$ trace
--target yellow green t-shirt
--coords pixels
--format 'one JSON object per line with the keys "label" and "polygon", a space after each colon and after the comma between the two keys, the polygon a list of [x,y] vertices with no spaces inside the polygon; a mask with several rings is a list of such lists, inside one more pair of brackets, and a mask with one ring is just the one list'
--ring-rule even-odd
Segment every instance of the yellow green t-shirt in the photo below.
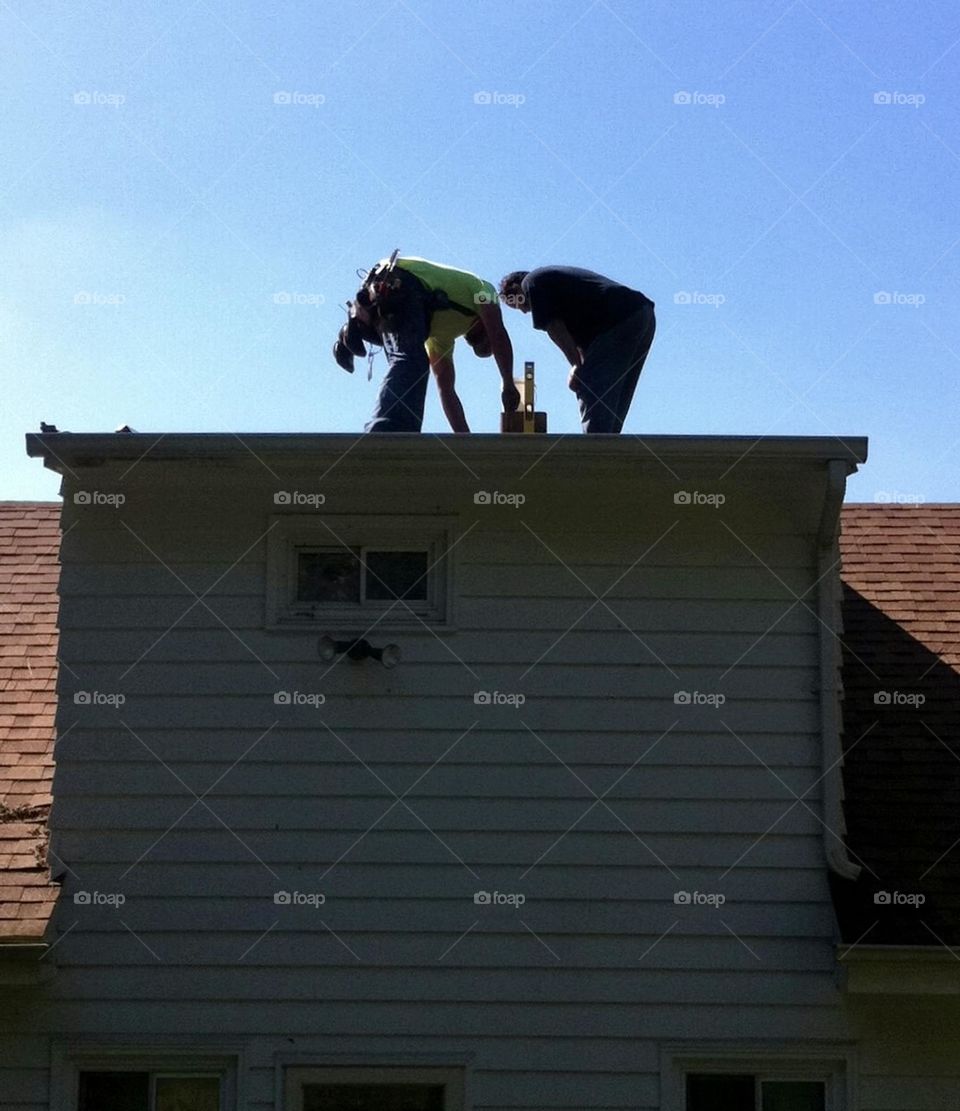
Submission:
{"label": "yellow green t-shirt", "polygon": [[474,322],[478,305],[483,303],[498,304],[497,292],[492,284],[467,271],[457,269],[417,257],[399,257],[396,264],[416,276],[429,290],[442,290],[452,302],[468,310],[470,315],[454,309],[446,309],[433,313],[431,331],[425,345],[428,355],[433,358],[448,354],[453,348],[456,339],[464,335]]}

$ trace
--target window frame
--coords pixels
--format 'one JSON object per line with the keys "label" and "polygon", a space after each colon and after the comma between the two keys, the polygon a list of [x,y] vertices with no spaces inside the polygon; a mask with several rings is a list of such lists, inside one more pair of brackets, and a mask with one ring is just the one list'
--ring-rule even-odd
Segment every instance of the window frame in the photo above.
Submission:
{"label": "window frame", "polygon": [[322,1064],[284,1063],[282,1067],[282,1105],[283,1111],[303,1111],[303,1085],[312,1081],[336,1084],[386,1084],[441,1084],[445,1086],[444,1111],[469,1111],[466,1099],[466,1077],[464,1067],[413,1063],[406,1065]]}
{"label": "window frame", "polygon": [[857,1111],[856,1064],[853,1045],[849,1042],[832,1045],[798,1043],[770,1046],[732,1046],[728,1043],[692,1045],[688,1044],[663,1046],[661,1050],[661,1111],[686,1111],[686,1074],[691,1073],[750,1074],[759,1081],[790,1080],[823,1081],[826,1085],[825,1111]]}
{"label": "window frame", "polygon": [[[376,515],[324,515],[323,520],[299,512],[272,516],[267,548],[266,628],[275,631],[343,632],[356,634],[375,624],[378,629],[453,629],[453,580],[457,517],[435,515],[394,516]],[[366,551],[427,551],[427,599],[406,601],[366,600],[365,595],[366,568],[361,568],[359,603],[296,601],[299,553],[306,551],[343,551],[348,549]]]}
{"label": "window frame", "polygon": [[128,1043],[55,1043],[51,1050],[51,1111],[78,1111],[80,1072],[141,1072],[149,1074],[149,1091],[152,1099],[155,1076],[218,1076],[220,1080],[220,1111],[236,1111],[241,1105],[242,1052],[238,1047],[219,1044],[198,1044],[198,1039],[191,1039],[189,1045],[182,1043],[132,1045]]}

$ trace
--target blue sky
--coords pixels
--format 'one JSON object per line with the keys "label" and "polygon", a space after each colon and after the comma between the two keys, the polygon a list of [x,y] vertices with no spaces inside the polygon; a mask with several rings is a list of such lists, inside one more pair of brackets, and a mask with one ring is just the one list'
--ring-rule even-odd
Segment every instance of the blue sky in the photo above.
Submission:
{"label": "blue sky", "polygon": [[[329,355],[356,272],[395,248],[472,270],[495,282],[510,269],[556,263],[587,266],[643,290],[657,302],[659,329],[624,431],[639,434],[868,435],[871,458],[847,488],[850,500],[960,501],[957,454],[960,443],[960,112],[960,8],[950,3],[795,0],[521,0],[243,3],[197,0],[148,3],[0,0],[0,166],[0,341],[4,387],[1,498],[51,498],[58,479],[23,454],[23,433],[46,421],[73,431],[104,431],[126,423],[141,431],[359,431],[370,413],[384,361],[346,376]],[[556,433],[579,430],[562,355],[519,314],[506,312],[518,359],[538,362],[538,400]],[[498,429],[499,381],[493,363],[461,354],[457,383],[474,432]],[[423,429],[447,430],[433,388]]]}

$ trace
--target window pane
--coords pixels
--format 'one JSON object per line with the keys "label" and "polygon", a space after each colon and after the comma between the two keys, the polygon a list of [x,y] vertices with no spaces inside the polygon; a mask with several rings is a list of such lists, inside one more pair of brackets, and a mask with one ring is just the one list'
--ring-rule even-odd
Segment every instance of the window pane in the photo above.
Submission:
{"label": "window pane", "polygon": [[145,1072],[81,1072],[79,1078],[79,1111],[148,1111],[149,1093],[149,1074]]}
{"label": "window pane", "polygon": [[442,1085],[403,1085],[305,1084],[303,1090],[303,1111],[444,1111],[444,1089]]}
{"label": "window pane", "polygon": [[220,1083],[218,1077],[187,1076],[169,1077],[158,1076],[156,1080],[155,1111],[220,1111]]}
{"label": "window pane", "polygon": [[825,1111],[825,1087],[822,1082],[778,1081],[763,1081],[761,1086],[762,1098],[762,1111]]}
{"label": "window pane", "polygon": [[366,598],[370,600],[393,600],[397,598],[404,598],[411,601],[427,599],[427,577],[428,559],[426,551],[367,551],[365,558],[367,568],[366,579]]}
{"label": "window pane", "polygon": [[297,601],[337,602],[360,603],[360,565],[358,552],[342,550],[319,552],[299,552],[298,559]]}
{"label": "window pane", "polygon": [[688,1074],[686,1089],[686,1111],[755,1111],[755,1081],[753,1076],[745,1075],[713,1074]]}

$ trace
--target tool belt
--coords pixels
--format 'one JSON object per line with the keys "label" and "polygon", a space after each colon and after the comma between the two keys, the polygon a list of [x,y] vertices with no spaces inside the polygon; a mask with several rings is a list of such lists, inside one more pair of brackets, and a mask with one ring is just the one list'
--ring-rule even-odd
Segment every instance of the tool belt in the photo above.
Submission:
{"label": "tool belt", "polygon": [[[354,299],[347,302],[348,319],[341,329],[333,347],[334,359],[340,367],[352,374],[354,356],[363,357],[368,354],[364,344],[382,345],[382,335],[398,330],[409,307],[411,296],[411,283],[415,282],[423,294],[422,300],[428,315],[427,327],[434,312],[446,310],[455,310],[470,316],[476,315],[475,309],[469,309],[452,301],[443,290],[429,290],[414,274],[396,265],[396,251],[390,260],[378,263],[368,272]],[[357,305],[364,311],[362,318],[357,313]]]}

